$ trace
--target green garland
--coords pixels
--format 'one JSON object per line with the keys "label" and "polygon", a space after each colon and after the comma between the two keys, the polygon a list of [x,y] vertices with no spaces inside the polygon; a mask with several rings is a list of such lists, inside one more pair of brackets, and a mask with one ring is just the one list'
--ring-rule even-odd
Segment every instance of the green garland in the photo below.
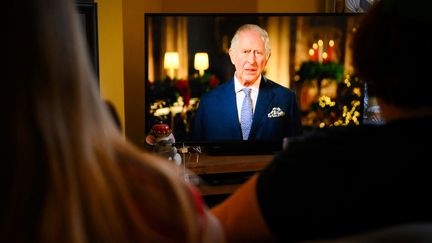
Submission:
{"label": "green garland", "polygon": [[300,68],[296,73],[298,77],[298,82],[311,81],[316,79],[319,80],[325,79],[327,78],[332,79],[339,83],[343,80],[344,72],[344,68],[342,64],[332,62],[326,63],[321,63],[310,61],[306,62],[303,62]]}

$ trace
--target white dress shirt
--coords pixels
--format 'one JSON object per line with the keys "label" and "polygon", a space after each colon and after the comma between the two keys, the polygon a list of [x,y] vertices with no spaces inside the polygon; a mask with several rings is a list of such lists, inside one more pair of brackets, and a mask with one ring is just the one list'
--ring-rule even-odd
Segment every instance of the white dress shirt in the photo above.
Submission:
{"label": "white dress shirt", "polygon": [[[234,85],[236,96],[236,102],[239,122],[240,122],[241,112],[241,108],[245,94],[242,89],[246,87],[242,85],[241,85],[239,80],[237,79],[235,75],[234,76]],[[253,84],[254,85],[247,87],[251,89],[251,96],[253,109],[253,113],[254,113],[257,99],[259,91],[259,86],[261,81],[261,77]]]}

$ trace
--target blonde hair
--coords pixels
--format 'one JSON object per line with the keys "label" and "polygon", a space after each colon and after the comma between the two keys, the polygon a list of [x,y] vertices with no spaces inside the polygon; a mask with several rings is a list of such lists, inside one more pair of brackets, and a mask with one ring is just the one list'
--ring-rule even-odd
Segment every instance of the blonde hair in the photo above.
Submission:
{"label": "blonde hair", "polygon": [[124,140],[112,120],[97,91],[97,82],[89,60],[77,16],[70,0],[36,0],[31,2],[13,1],[8,2],[10,25],[6,31],[7,35],[5,56],[9,61],[4,75],[6,94],[0,98],[0,102],[8,105],[5,109],[7,116],[1,123],[2,156],[4,156],[4,169],[0,174],[2,183],[0,192],[6,198],[1,203],[1,231],[3,239],[18,241],[69,242],[199,242],[199,224],[189,190],[176,178],[176,174],[168,164],[151,155],[143,153]]}

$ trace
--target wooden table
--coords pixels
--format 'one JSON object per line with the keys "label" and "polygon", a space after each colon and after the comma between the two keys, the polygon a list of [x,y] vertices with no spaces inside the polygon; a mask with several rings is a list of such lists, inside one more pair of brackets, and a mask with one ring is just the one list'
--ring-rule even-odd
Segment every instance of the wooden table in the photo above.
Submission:
{"label": "wooden table", "polygon": [[[242,175],[252,174],[261,170],[273,159],[273,155],[232,155],[228,156],[216,155],[200,154],[197,161],[197,154],[187,154],[186,157],[186,165],[189,170],[199,177],[209,175],[216,177],[219,175],[222,177],[225,175]],[[205,183],[200,179],[197,186],[200,190],[202,195],[210,195],[229,194],[235,191],[241,184],[241,183],[230,184],[224,183],[220,185],[216,185]]]}

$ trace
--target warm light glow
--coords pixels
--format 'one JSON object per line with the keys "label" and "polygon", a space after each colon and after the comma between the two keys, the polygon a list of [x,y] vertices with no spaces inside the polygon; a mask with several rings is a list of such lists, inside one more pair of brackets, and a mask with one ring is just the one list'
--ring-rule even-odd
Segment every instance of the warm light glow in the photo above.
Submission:
{"label": "warm light glow", "polygon": [[169,114],[170,112],[170,108],[168,107],[163,107],[165,108],[161,108],[157,109],[154,113],[154,116],[158,116],[157,117],[161,116],[165,116]]}
{"label": "warm light glow", "polygon": [[318,48],[318,44],[317,43],[313,43],[312,47],[313,47],[314,50],[317,50]]}
{"label": "warm light glow", "polygon": [[323,40],[319,39],[321,40],[318,40],[318,62],[321,63],[323,62]]}
{"label": "warm light glow", "polygon": [[174,115],[182,112],[183,111],[183,107],[182,105],[178,105],[176,106],[171,106],[170,108],[170,112]]}
{"label": "warm light glow", "polygon": [[309,50],[309,55],[312,56],[314,55],[315,51],[312,49]]}
{"label": "warm light glow", "polygon": [[332,40],[330,40],[328,44],[329,45],[328,50],[328,56],[327,60],[330,62],[331,62],[335,61],[335,57],[334,48],[335,42]]}
{"label": "warm light glow", "polygon": [[353,93],[357,95],[359,97],[361,97],[361,89],[357,87],[353,89]]}
{"label": "warm light glow", "polygon": [[179,56],[178,52],[166,52],[164,58],[164,68],[167,69],[168,69],[168,76],[172,79],[174,79],[175,75],[174,74],[174,70],[179,68]]}
{"label": "warm light glow", "polygon": [[327,59],[328,55],[326,52],[325,53],[324,51],[322,55],[323,59]]}
{"label": "warm light glow", "polygon": [[209,58],[207,53],[203,52],[199,52],[195,54],[194,63],[194,68],[199,71],[200,76],[203,76],[204,74],[204,70],[208,69],[209,67]]}

